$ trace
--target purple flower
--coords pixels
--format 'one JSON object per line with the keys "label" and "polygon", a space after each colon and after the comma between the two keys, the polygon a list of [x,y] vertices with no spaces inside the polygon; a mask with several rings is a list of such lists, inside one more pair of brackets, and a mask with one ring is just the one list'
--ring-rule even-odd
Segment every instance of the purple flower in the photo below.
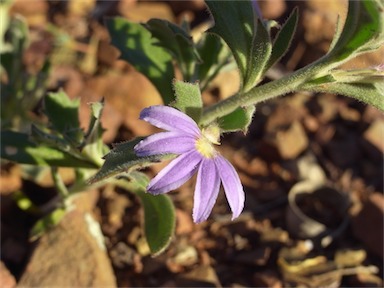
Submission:
{"label": "purple flower", "polygon": [[196,123],[190,117],[174,108],[163,106],[152,106],[141,110],[140,119],[148,122],[157,127],[168,131],[158,133],[150,136],[138,143],[135,147],[135,151],[138,156],[146,156],[164,154],[178,154],[179,156],[175,159],[152,179],[147,188],[148,192],[154,195],[165,193],[175,189],[179,187],[188,180],[197,172],[197,179],[194,196],[193,219],[196,224],[207,219],[216,201],[220,188],[220,183],[222,183],[228,202],[233,214],[232,220],[240,215],[243,209],[245,197],[242,185],[235,169],[230,163],[216,151],[213,145],[218,144],[218,140],[220,135],[218,127],[213,126],[200,130]]}

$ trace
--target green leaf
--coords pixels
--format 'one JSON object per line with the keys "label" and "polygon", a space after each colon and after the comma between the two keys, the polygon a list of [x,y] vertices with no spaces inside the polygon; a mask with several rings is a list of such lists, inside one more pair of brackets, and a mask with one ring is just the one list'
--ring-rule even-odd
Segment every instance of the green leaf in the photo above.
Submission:
{"label": "green leaf", "polygon": [[102,135],[104,131],[101,125],[101,117],[103,110],[103,101],[101,102],[95,102],[90,104],[91,111],[90,118],[90,123],[83,142],[80,147],[83,155],[87,155],[87,157],[93,159],[95,163],[96,163],[101,167],[103,163],[102,157],[109,151],[108,147],[103,143]]}
{"label": "green leaf", "polygon": [[133,170],[146,167],[150,165],[154,162],[158,162],[162,160],[170,159],[175,156],[171,154],[157,155],[145,157],[137,157],[134,151],[134,146],[140,142],[144,138],[136,138],[135,140],[115,144],[113,149],[109,153],[104,156],[105,161],[103,165],[99,171],[88,181],[89,184],[93,184],[102,180],[109,177],[115,176],[122,173],[128,173]]}
{"label": "green leaf", "polygon": [[225,132],[232,132],[242,130],[245,134],[248,130],[248,128],[252,121],[252,118],[255,111],[255,106],[248,106],[250,107],[242,108],[240,107],[231,113],[225,116],[218,119],[218,122],[221,130]]}
{"label": "green leaf", "polygon": [[315,92],[332,93],[338,94],[351,97],[363,102],[371,105],[383,111],[384,111],[384,82],[368,83],[344,83],[330,82],[325,84],[308,87],[304,85],[302,89]]}
{"label": "green leaf", "polygon": [[195,47],[191,36],[183,28],[172,23],[166,20],[158,19],[150,19],[144,26],[151,32],[153,37],[155,37],[158,41],[156,44],[168,50],[175,58],[179,66],[184,77],[184,81],[190,81],[192,76],[194,72],[194,68],[197,61],[199,61],[199,56],[197,51]]}
{"label": "green leaf", "polygon": [[202,109],[203,105],[199,85],[198,83],[193,84],[175,80],[173,84],[174,84],[174,88],[176,97],[176,102],[171,106],[173,106],[183,112],[189,116],[198,123],[200,119],[202,113]]}
{"label": "green leaf", "polygon": [[151,37],[151,33],[144,27],[140,24],[130,22],[124,18],[116,17],[118,18],[106,19],[106,26],[111,36],[112,44],[118,48],[121,52],[121,58],[127,61],[134,66],[137,70],[145,75],[155,86],[161,95],[165,105],[166,105],[173,101],[174,99],[172,87],[172,80],[174,77],[173,67],[170,54],[164,49],[155,44]]}
{"label": "green leaf", "polygon": [[210,0],[206,2],[210,10],[215,22],[215,26],[208,31],[214,33],[221,37],[227,44],[231,50],[237,63],[240,73],[242,81],[242,89],[245,93],[261,81],[263,71],[271,53],[272,46],[268,31],[264,25],[254,12],[251,1],[212,1]]}
{"label": "green leaf", "polygon": [[98,168],[86,159],[80,159],[73,156],[68,153],[46,145],[38,145],[29,140],[29,136],[27,134],[11,131],[1,131],[1,158],[23,164],[27,164],[43,166],[73,167],[92,168]]}
{"label": "green leaf", "polygon": [[40,237],[49,229],[50,229],[58,225],[63,218],[66,214],[67,212],[66,210],[62,208],[58,208],[53,211],[36,222],[32,228],[30,232],[30,240],[33,241],[37,240]]}
{"label": "green leaf", "polygon": [[226,65],[230,64],[233,59],[231,52],[228,47],[221,38],[214,35],[204,33],[199,41],[197,45],[198,52],[201,58],[201,62],[197,65],[197,78],[200,82],[200,87],[203,92],[210,82]]}
{"label": "green leaf", "polygon": [[340,64],[360,54],[375,50],[384,44],[384,7],[381,0],[366,0],[356,1],[350,0],[349,3],[347,18],[343,27],[338,22],[337,30],[329,51],[325,58],[329,61]]}
{"label": "green leaf", "polygon": [[144,230],[146,239],[151,252],[152,256],[156,256],[163,252],[168,246],[174,234],[176,218],[175,215],[175,208],[171,199],[167,195],[163,194],[155,196],[146,192],[146,188],[149,183],[148,177],[143,173],[137,171],[133,171],[128,175],[129,181],[120,181],[116,184],[136,194],[140,198],[144,211]]}
{"label": "green leaf", "polygon": [[171,200],[167,195],[157,195],[155,196],[148,193],[138,192],[137,194],[140,198],[144,208],[144,215],[145,219],[144,228],[146,238],[152,255],[155,256],[163,252],[169,244],[174,234],[175,224],[175,209]]}
{"label": "green leaf", "polygon": [[63,90],[60,91],[55,93],[49,93],[44,99],[45,108],[45,112],[49,119],[54,129],[64,135],[67,139],[72,141],[74,143],[80,143],[84,134],[80,128],[78,113],[80,101],[79,99],[71,100]]}
{"label": "green leaf", "polygon": [[291,44],[297,26],[298,20],[298,10],[299,9],[295,8],[290,15],[276,36],[273,43],[272,52],[267,64],[265,67],[265,72],[276,63],[284,56]]}

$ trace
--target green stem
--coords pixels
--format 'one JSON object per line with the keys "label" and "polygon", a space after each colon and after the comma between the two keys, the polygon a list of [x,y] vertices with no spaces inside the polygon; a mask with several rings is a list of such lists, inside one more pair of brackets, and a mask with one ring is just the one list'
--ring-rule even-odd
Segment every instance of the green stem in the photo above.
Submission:
{"label": "green stem", "polygon": [[56,167],[51,167],[51,174],[56,188],[63,200],[65,200],[69,195],[67,188],[62,180],[61,176],[59,175],[58,168]]}
{"label": "green stem", "polygon": [[239,107],[245,107],[258,104],[258,103],[298,90],[302,84],[309,80],[319,76],[333,68],[338,64],[329,62],[326,55],[310,65],[309,65],[298,70],[293,73],[282,78],[253,88],[247,92],[236,94],[205,109],[201,120],[199,124],[203,125],[207,125],[219,118],[229,114]]}

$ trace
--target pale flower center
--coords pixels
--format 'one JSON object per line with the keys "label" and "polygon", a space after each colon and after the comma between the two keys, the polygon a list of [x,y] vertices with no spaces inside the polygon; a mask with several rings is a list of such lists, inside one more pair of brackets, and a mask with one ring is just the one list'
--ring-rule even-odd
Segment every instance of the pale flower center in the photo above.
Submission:
{"label": "pale flower center", "polygon": [[217,152],[213,144],[220,145],[219,140],[220,135],[220,131],[218,127],[214,126],[210,126],[210,127],[203,129],[202,128],[202,133],[201,137],[196,140],[195,145],[196,148],[199,153],[206,158],[211,158],[215,157],[218,152]]}

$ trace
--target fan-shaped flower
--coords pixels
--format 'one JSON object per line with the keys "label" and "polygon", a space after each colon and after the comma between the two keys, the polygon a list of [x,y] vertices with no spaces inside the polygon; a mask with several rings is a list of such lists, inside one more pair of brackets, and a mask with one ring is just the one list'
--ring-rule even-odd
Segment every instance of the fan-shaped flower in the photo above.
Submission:
{"label": "fan-shaped flower", "polygon": [[197,172],[197,180],[194,195],[193,220],[197,223],[206,220],[210,214],[215,203],[220,189],[220,183],[222,183],[228,202],[233,214],[232,220],[240,215],[243,209],[245,198],[243,188],[235,168],[222,156],[214,149],[214,144],[218,144],[220,135],[218,127],[213,127],[200,130],[198,126],[194,120],[185,114],[174,108],[166,106],[152,106],[141,110],[140,119],[148,122],[157,127],[168,131],[158,133],[150,136],[138,143],[135,147],[135,151],[138,156],[146,156],[170,153],[180,155],[170,163],[151,180],[147,188],[148,192],[154,195],[165,193],[175,189],[179,187],[188,180]]}

